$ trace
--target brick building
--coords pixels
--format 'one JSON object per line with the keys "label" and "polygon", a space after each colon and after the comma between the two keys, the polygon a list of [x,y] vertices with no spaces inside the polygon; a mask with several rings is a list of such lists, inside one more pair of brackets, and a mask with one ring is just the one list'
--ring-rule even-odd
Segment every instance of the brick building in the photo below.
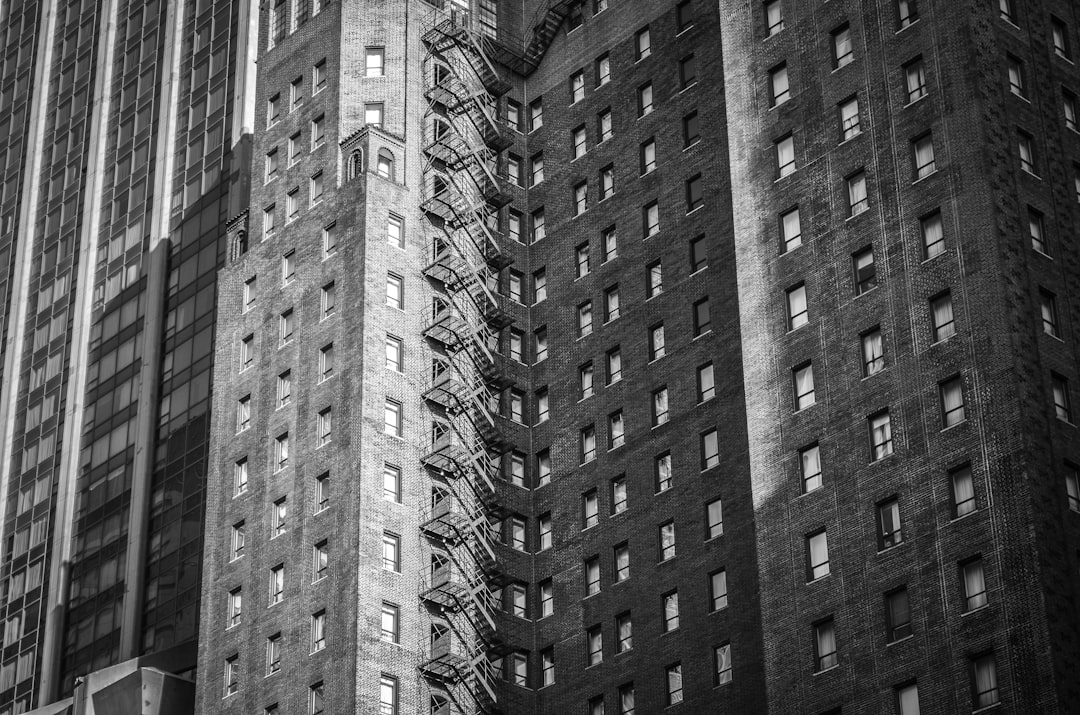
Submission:
{"label": "brick building", "polygon": [[274,0],[260,7],[250,205],[228,223],[228,260],[219,277],[197,708],[202,712],[323,713],[605,712],[952,713],[995,707],[1010,712],[1067,712],[1076,687],[1079,515],[1070,316],[1080,178],[1073,54],[1078,19],[1066,1],[750,3],[660,0],[376,2]]}

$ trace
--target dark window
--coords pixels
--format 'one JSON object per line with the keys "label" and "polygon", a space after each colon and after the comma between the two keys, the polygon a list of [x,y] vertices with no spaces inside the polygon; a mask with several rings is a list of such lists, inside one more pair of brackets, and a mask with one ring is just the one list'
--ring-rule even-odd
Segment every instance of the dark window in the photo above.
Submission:
{"label": "dark window", "polygon": [[909,594],[905,586],[885,595],[886,607],[886,636],[888,642],[893,642],[912,634]]}

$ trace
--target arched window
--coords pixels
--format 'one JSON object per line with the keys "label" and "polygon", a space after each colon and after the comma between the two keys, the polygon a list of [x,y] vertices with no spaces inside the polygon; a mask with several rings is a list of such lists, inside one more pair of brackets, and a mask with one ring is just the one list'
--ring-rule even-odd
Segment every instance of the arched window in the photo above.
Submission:
{"label": "arched window", "polygon": [[349,156],[347,171],[347,175],[349,180],[355,179],[361,175],[363,171],[363,153],[362,149],[358,149]]}
{"label": "arched window", "polygon": [[232,259],[237,260],[247,252],[247,236],[246,232],[241,230],[236,233],[234,237],[232,249]]}
{"label": "arched window", "polygon": [[391,181],[395,180],[394,157],[392,153],[384,148],[379,150],[378,154],[377,169],[378,175]]}

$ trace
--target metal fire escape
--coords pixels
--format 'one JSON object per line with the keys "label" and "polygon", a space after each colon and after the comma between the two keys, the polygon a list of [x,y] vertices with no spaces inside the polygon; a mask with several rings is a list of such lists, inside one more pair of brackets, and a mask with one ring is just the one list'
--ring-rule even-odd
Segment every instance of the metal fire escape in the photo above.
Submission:
{"label": "metal fire escape", "polygon": [[434,414],[430,449],[421,459],[432,480],[432,502],[420,528],[431,547],[431,565],[420,597],[435,617],[420,669],[435,701],[448,712],[493,714],[502,712],[497,701],[495,660],[504,652],[496,633],[496,591],[506,584],[494,552],[496,526],[507,514],[498,504],[495,485],[499,456],[512,448],[493,417],[492,402],[510,382],[501,373],[492,349],[499,331],[511,322],[488,285],[496,272],[511,261],[500,249],[496,212],[510,201],[494,172],[496,153],[508,145],[495,118],[495,100],[510,89],[489,59],[468,14],[456,8],[449,14],[435,11],[423,34],[426,111],[422,207],[429,221],[429,263],[423,271],[437,292],[423,333],[444,358],[437,363],[424,396]]}

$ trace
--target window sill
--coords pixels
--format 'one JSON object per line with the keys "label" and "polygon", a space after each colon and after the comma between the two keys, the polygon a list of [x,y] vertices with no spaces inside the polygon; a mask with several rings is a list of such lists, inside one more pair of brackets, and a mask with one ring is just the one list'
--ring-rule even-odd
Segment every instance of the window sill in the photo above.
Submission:
{"label": "window sill", "polygon": [[861,378],[861,381],[865,381],[886,371],[887,369],[886,367],[882,367],[872,373],[866,374]]}
{"label": "window sill", "polygon": [[845,222],[849,222],[864,214],[869,212],[869,208],[864,208],[856,213],[849,215],[845,220]]}
{"label": "window sill", "polygon": [[877,554],[880,555],[893,551],[899,548],[908,543],[905,539],[893,545],[878,549]]}
{"label": "window sill", "polygon": [[962,515],[956,516],[951,517],[948,523],[951,524],[961,521],[975,514],[979,513],[979,510],[976,506],[976,508]]}
{"label": "window sill", "polygon": [[828,578],[831,574],[831,572],[806,582],[807,585],[816,584]]}
{"label": "window sill", "polygon": [[712,329],[710,328],[696,335],[691,340],[694,341],[707,336],[712,333]]}
{"label": "window sill", "polygon": [[1000,700],[999,702],[973,710],[972,713],[974,715],[992,710],[992,709],[996,709],[1001,705]]}
{"label": "window sill", "polygon": [[860,130],[848,137],[844,138],[838,143],[838,147],[849,143],[863,136],[863,132]]}
{"label": "window sill", "polygon": [[815,671],[813,674],[814,677],[825,674],[840,668],[840,663],[820,670]]}
{"label": "window sill", "polygon": [[965,418],[959,421],[954,424],[948,425],[944,427],[940,430],[940,433],[944,433],[949,431],[960,427],[966,424],[968,420],[965,416]]}
{"label": "window sill", "polygon": [[935,168],[922,176],[919,176],[912,181],[912,185],[916,185],[935,176],[939,171]]}
{"label": "window sill", "polygon": [[989,609],[990,605],[989,600],[986,604],[982,605],[970,610],[961,613],[961,618],[974,614],[976,614]]}
{"label": "window sill", "polygon": [[886,643],[886,648],[892,647],[910,640],[914,639],[914,634],[908,634],[908,635]]}
{"label": "window sill", "polygon": [[1034,179],[1041,181],[1042,180],[1040,176],[1027,168],[1021,167],[1022,172],[1023,172]]}
{"label": "window sill", "polygon": [[693,214],[704,209],[704,204],[702,204],[687,211],[686,214],[688,216]]}

